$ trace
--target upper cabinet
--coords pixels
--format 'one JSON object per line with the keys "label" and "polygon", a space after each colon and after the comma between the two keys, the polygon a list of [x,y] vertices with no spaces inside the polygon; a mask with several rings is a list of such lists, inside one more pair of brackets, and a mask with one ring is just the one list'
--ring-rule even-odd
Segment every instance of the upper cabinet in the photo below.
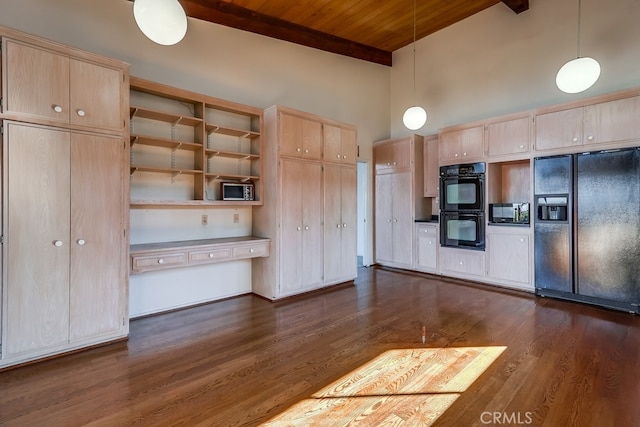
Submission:
{"label": "upper cabinet", "polygon": [[530,149],[531,118],[528,114],[527,116],[492,122],[488,123],[486,127],[487,134],[486,135],[487,156],[490,160],[494,158],[501,159],[528,156]]}
{"label": "upper cabinet", "polygon": [[2,41],[3,64],[6,64],[4,92],[4,116],[9,118],[53,125],[68,125],[77,129],[102,130],[109,133],[122,133],[126,128],[125,103],[128,79],[121,63],[88,55],[80,55],[74,56],[73,52],[45,43],[33,44],[20,40],[4,37]]}
{"label": "upper cabinet", "polygon": [[322,151],[322,122],[300,117],[292,114],[282,113],[281,118],[281,137],[280,154],[283,156],[309,159],[312,160],[320,160]]}
{"label": "upper cabinet", "polygon": [[467,163],[484,160],[484,125],[479,125],[461,129],[444,130],[440,135],[439,157],[441,165],[463,163]]}
{"label": "upper cabinet", "polygon": [[394,173],[404,171],[409,171],[411,167],[411,145],[405,140],[397,140],[393,141],[389,141],[376,147],[374,151],[375,174]]}
{"label": "upper cabinet", "polygon": [[[595,99],[582,105],[571,105],[562,109],[544,110],[538,113],[535,118],[535,151],[575,151],[585,149],[607,148],[610,144],[637,145],[637,141],[640,137],[640,95],[634,90]],[[603,102],[593,102],[599,100]]]}
{"label": "upper cabinet", "polygon": [[323,160],[329,162],[336,162],[346,164],[355,164],[357,155],[356,132],[355,130],[328,124],[323,124]]}
{"label": "upper cabinet", "polygon": [[[261,164],[261,139],[262,111],[256,108],[235,103],[132,77],[130,86],[131,102],[130,114],[131,118],[131,208],[166,207],[196,207],[220,205],[253,205],[262,204]],[[235,197],[228,201],[221,192],[222,184],[227,182],[251,185],[254,190],[252,195]],[[299,126],[300,132],[312,133],[305,126]]]}
{"label": "upper cabinet", "polygon": [[438,136],[435,135],[424,137],[423,157],[424,157],[423,163],[424,167],[424,197],[439,197],[439,171],[438,140]]}

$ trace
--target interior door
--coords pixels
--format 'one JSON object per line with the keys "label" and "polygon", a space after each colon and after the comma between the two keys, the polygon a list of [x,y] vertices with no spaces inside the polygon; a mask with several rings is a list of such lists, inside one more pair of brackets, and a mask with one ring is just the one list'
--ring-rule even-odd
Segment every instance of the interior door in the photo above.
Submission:
{"label": "interior door", "polygon": [[71,239],[70,243],[71,257],[70,282],[70,341],[117,332],[122,328],[123,311],[122,284],[125,279],[123,259],[121,255],[124,245],[122,159],[123,143],[122,139],[75,134],[71,134]]}
{"label": "interior door", "polygon": [[69,204],[70,178],[69,133],[32,126],[10,123],[5,127],[4,156],[5,161],[4,176],[4,243],[3,248],[6,322],[3,337],[3,353],[8,356],[68,343],[69,334],[69,264],[70,208]]}

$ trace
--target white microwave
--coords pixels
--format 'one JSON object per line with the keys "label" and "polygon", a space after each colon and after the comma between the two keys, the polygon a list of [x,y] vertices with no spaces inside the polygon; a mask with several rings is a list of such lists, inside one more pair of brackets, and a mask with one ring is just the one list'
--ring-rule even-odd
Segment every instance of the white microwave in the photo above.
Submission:
{"label": "white microwave", "polygon": [[251,183],[225,182],[221,182],[221,192],[222,200],[239,201],[254,201],[254,185]]}

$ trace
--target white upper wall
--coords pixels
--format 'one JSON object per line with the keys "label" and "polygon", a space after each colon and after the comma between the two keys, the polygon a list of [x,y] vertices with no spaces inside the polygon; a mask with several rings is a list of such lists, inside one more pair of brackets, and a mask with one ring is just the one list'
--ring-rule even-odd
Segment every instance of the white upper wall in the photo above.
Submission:
{"label": "white upper wall", "polygon": [[371,159],[371,141],[389,137],[390,68],[273,39],[203,21],[189,18],[187,35],[175,46],[160,46],[147,39],[139,30],[133,17],[133,1],[122,0],[0,0],[0,25],[12,28],[130,63],[132,75],[205,94],[261,108],[279,104],[355,125],[358,129],[358,142],[361,146],[361,157]]}
{"label": "white upper wall", "polygon": [[[601,77],[592,88],[581,94],[570,95],[562,93],[555,85],[555,74],[565,62],[576,57],[578,0],[530,0],[530,9],[516,16],[506,5],[500,3],[463,21],[416,42],[416,100],[428,111],[427,125],[417,132],[426,135],[434,133],[444,127],[565,102],[633,87],[640,86],[640,0],[582,0],[581,43],[581,56],[592,56],[600,62],[602,69]],[[391,135],[398,138],[409,133],[402,124],[402,113],[414,102],[413,89],[413,47],[411,45],[394,52],[391,74]]]}

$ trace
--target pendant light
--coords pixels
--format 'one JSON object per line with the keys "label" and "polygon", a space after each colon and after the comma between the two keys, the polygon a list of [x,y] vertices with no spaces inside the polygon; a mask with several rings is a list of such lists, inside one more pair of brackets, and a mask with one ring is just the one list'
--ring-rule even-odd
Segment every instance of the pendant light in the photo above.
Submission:
{"label": "pendant light", "polygon": [[601,69],[598,61],[590,57],[580,57],[580,38],[581,6],[581,0],[578,0],[577,50],[577,58],[570,61],[563,65],[558,72],[556,78],[557,87],[562,91],[568,93],[577,93],[585,91],[593,85],[599,78]]}
{"label": "pendant light", "polygon": [[[406,128],[410,130],[418,130],[426,123],[427,115],[425,109],[418,105],[415,105],[408,108],[403,115],[403,122]],[[416,51],[416,0],[414,0],[413,32],[413,87],[414,103],[416,98],[416,63],[415,59]]]}
{"label": "pendant light", "polygon": [[134,17],[137,24],[140,29],[148,38],[156,43],[163,45],[172,45],[177,43],[183,38],[186,33],[187,27],[187,20],[185,12],[178,0],[134,0]]}

